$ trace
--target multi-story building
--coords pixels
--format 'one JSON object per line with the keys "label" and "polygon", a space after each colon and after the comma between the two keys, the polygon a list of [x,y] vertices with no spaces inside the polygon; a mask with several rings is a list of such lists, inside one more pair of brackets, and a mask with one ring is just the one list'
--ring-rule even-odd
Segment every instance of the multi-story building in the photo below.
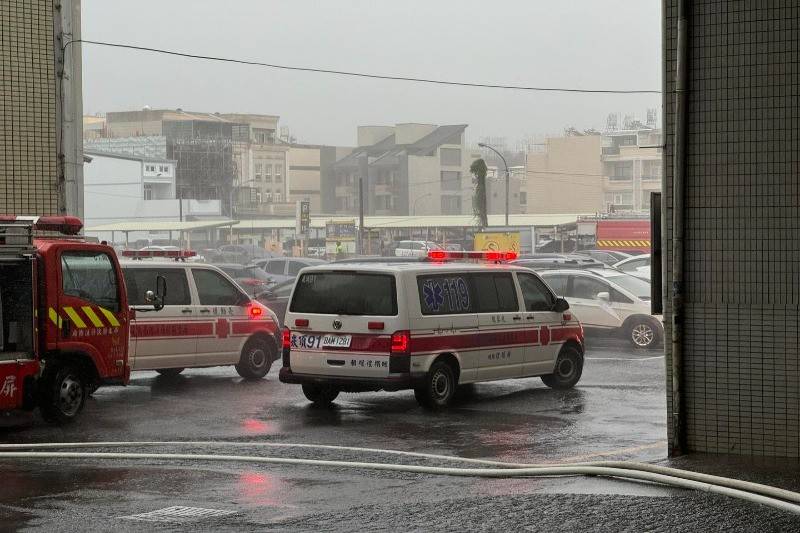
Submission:
{"label": "multi-story building", "polygon": [[85,204],[84,225],[88,228],[117,222],[168,221],[190,220],[206,217],[218,218],[221,214],[221,200],[179,200],[176,194],[176,161],[158,158],[100,152],[88,150],[84,172],[85,182],[84,186]]}
{"label": "multi-story building", "polygon": [[358,147],[333,165],[333,181],[323,184],[322,209],[328,213],[356,215],[359,209],[359,180],[363,180],[365,215],[409,215],[464,214],[471,213],[472,178],[469,172],[470,162],[481,156],[466,149],[464,142],[465,125],[441,125],[406,123],[393,126],[359,126],[358,131]]}
{"label": "multi-story building", "polygon": [[661,129],[638,129],[607,132],[603,135],[602,157],[603,171],[604,211],[650,211],[650,194],[661,190],[662,174],[661,146],[662,142]]}
{"label": "multi-story building", "polygon": [[315,214],[322,213],[322,200],[323,182],[334,180],[333,171],[334,163],[350,154],[354,148],[293,143],[288,145],[287,158],[287,177],[286,181],[287,193],[287,200],[293,204],[298,201],[309,201],[311,212]]}

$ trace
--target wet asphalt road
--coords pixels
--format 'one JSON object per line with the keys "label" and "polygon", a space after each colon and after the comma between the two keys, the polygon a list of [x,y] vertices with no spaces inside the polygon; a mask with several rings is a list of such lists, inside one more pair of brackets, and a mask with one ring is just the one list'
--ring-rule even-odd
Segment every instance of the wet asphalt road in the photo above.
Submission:
{"label": "wet asphalt road", "polygon": [[[653,531],[698,530],[787,531],[800,526],[794,516],[722,497],[632,482],[595,478],[479,479],[308,466],[149,460],[23,459],[4,462],[0,490],[0,529],[63,531],[220,530],[478,530]],[[411,392],[342,394],[333,409],[317,409],[308,404],[299,388],[277,382],[277,364],[264,381],[243,382],[231,368],[189,370],[177,378],[165,378],[152,373],[135,374],[130,386],[97,390],[78,423],[61,428],[45,425],[38,417],[6,422],[0,433],[2,442],[134,441],[197,440],[322,444],[401,450],[529,463],[570,462],[609,458],[662,461],[666,458],[664,358],[659,352],[632,351],[623,343],[606,339],[590,344],[582,380],[576,389],[560,393],[544,386],[538,378],[481,384],[445,413],[430,413],[418,407]],[[450,466],[454,463],[370,453],[307,449],[175,447],[104,449],[94,451],[239,454]],[[172,506],[186,506],[235,512],[225,517],[176,523],[136,521],[126,517]],[[795,489],[797,464],[771,463],[754,468],[771,470],[774,483]],[[689,458],[682,465],[736,476],[754,465],[738,464],[732,472],[718,463]]]}

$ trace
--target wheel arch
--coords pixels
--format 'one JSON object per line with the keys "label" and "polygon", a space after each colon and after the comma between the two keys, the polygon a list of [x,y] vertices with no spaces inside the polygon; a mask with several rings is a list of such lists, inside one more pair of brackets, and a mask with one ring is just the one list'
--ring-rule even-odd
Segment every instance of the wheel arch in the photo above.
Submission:
{"label": "wheel arch", "polygon": [[462,367],[460,358],[458,356],[455,352],[443,352],[437,356],[431,364],[438,362],[444,362],[450,366],[453,370],[455,374],[456,382],[458,382],[460,378],[461,368]]}
{"label": "wheel arch", "polygon": [[627,332],[631,328],[633,323],[640,322],[647,322],[653,325],[656,329],[658,331],[660,324],[658,320],[654,317],[650,315],[644,314],[635,314],[626,318],[621,327],[622,330]]}
{"label": "wheel arch", "polygon": [[244,347],[253,340],[259,340],[264,342],[273,348],[273,358],[271,362],[274,362],[281,358],[281,355],[277,341],[273,335],[271,335],[265,331],[256,331],[256,332],[248,336],[242,346],[241,350],[244,350]]}
{"label": "wheel arch", "polygon": [[94,359],[87,353],[79,351],[67,351],[51,353],[44,359],[45,372],[50,364],[68,363],[73,364],[80,369],[83,374],[87,377],[89,383],[99,384],[102,379]]}

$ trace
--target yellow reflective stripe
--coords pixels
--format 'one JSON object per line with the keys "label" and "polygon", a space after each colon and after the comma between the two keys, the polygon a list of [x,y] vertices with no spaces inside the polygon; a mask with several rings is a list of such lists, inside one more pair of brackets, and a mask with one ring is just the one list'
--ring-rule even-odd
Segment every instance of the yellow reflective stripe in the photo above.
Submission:
{"label": "yellow reflective stripe", "polygon": [[115,315],[110,311],[104,308],[100,307],[99,309],[106,318],[112,327],[119,327],[120,323]]}
{"label": "yellow reflective stripe", "polygon": [[95,313],[91,307],[87,306],[83,306],[82,309],[84,313],[89,319],[96,328],[100,328],[106,326]]}
{"label": "yellow reflective stripe", "polygon": [[61,318],[55,310],[51,307],[52,308],[49,308],[48,314],[50,319],[54,324],[55,325],[60,328],[62,324],[62,322]]}
{"label": "yellow reflective stripe", "polygon": [[64,311],[76,326],[80,329],[86,328],[86,324],[78,313],[71,307],[65,306],[63,309]]}

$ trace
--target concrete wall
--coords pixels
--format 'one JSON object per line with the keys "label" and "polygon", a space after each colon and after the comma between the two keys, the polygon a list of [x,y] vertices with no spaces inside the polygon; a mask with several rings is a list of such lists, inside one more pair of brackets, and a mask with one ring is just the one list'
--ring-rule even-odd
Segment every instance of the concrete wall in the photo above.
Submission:
{"label": "concrete wall", "polygon": [[[795,3],[766,0],[761,2],[692,0],[689,21],[687,168],[685,204],[685,299],[682,385],[685,444],[690,451],[767,456],[800,457],[800,221],[800,158],[798,100],[800,92],[800,21]],[[664,37],[665,123],[666,140],[664,205],[666,209],[665,238],[667,272],[664,295],[670,295],[672,284],[672,190],[674,142],[677,0],[666,0]],[[669,302],[665,302],[668,327],[673,318]],[[668,393],[668,409],[671,422],[675,405]],[[667,343],[667,369],[671,367],[672,349]],[[670,424],[670,445],[678,444]],[[668,391],[673,376],[667,372]]]}
{"label": "concrete wall", "polygon": [[321,172],[320,163],[322,147],[316,146],[292,146],[287,153],[288,178],[287,185],[288,200],[292,202],[309,200],[312,213],[321,213]]}
{"label": "concrete wall", "polygon": [[437,125],[430,124],[408,123],[402,123],[395,126],[396,144],[411,144],[415,142],[437,129]]}
{"label": "concrete wall", "polygon": [[52,0],[3,0],[0,4],[0,65],[0,105],[4,110],[0,115],[0,213],[40,215],[59,213],[59,200],[57,134],[57,91],[54,52],[54,13]]}
{"label": "concrete wall", "polygon": [[526,164],[526,182],[523,187],[527,194],[528,212],[537,214],[575,212],[589,213],[604,210],[603,195],[601,153],[601,138],[598,134],[591,136],[575,136],[547,139],[544,153],[528,153]]}

